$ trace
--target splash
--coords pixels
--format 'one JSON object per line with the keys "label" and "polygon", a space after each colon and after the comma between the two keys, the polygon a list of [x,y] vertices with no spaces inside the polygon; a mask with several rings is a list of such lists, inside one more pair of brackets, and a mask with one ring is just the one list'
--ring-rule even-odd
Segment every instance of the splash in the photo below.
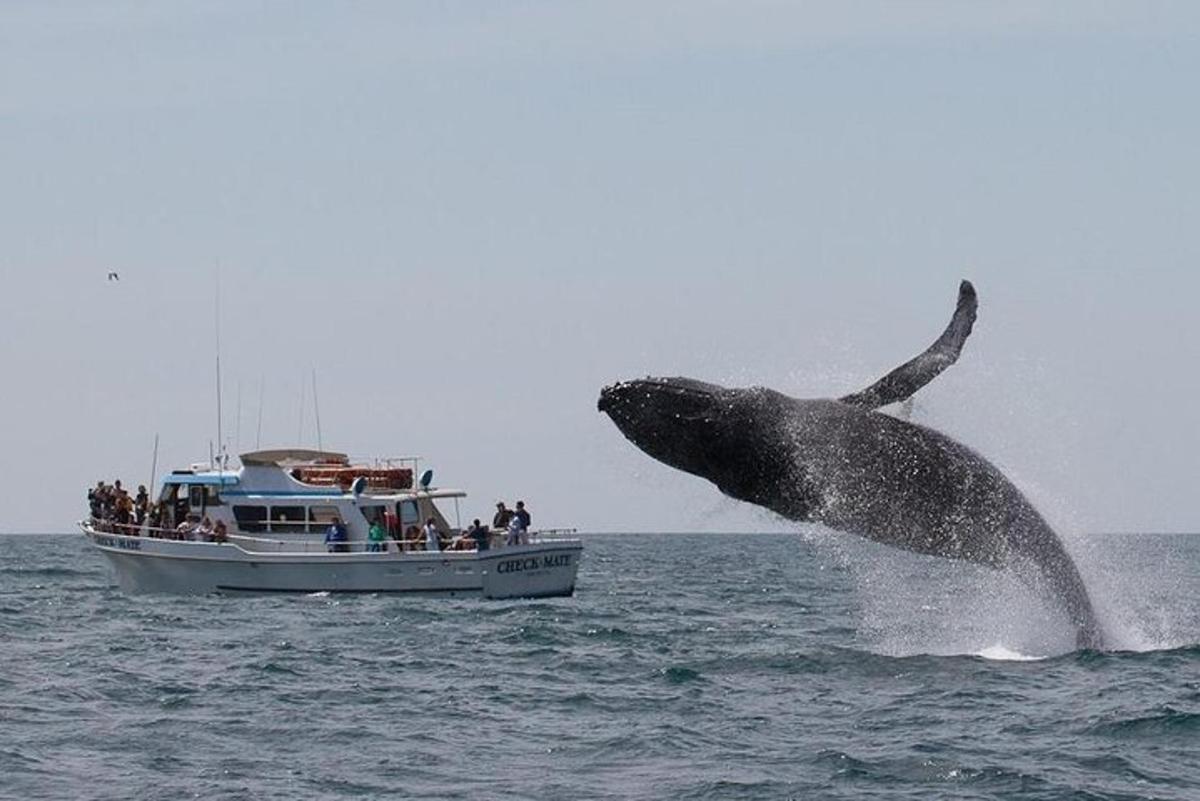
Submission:
{"label": "splash", "polygon": [[1048,658],[1043,656],[1024,654],[1006,647],[1002,644],[998,643],[980,651],[975,655],[984,659],[994,661],[1039,661]]}
{"label": "splash", "polygon": [[[993,570],[967,563],[911,554],[817,526],[804,527],[800,534],[837,561],[847,575],[858,605],[859,636],[868,650],[890,656],[935,655],[970,655],[990,659],[1041,659],[1075,651],[1075,633],[1053,596],[1035,580],[1020,578],[1021,565],[1009,570]],[[1070,549],[1091,594],[1112,650],[1131,651],[1171,650],[1200,642],[1200,611],[1192,601],[1200,591],[1200,576],[1193,567],[1200,545],[1200,537],[1142,536],[1089,537],[1072,541]]]}

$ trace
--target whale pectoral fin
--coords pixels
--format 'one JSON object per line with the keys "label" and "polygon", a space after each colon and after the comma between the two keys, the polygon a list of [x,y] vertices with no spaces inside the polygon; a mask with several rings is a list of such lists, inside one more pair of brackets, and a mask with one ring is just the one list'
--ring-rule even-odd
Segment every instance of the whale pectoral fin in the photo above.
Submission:
{"label": "whale pectoral fin", "polygon": [[923,387],[956,361],[976,319],[977,297],[973,285],[964,279],[960,285],[956,309],[948,326],[938,339],[923,353],[893,370],[874,384],[859,392],[839,398],[841,402],[867,409],[873,409],[906,399]]}

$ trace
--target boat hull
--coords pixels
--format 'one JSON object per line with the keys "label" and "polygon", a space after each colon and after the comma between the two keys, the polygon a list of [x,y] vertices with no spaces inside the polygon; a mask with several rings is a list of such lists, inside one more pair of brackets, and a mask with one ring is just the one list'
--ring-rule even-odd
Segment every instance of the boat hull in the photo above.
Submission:
{"label": "boat hull", "polygon": [[573,594],[582,546],[578,540],[554,540],[481,552],[333,553],[287,553],[250,551],[238,545],[165,540],[98,532],[84,525],[83,533],[114,569],[118,584],[124,592],[192,594],[253,592],[424,593],[443,594],[458,597],[515,598],[567,596]]}

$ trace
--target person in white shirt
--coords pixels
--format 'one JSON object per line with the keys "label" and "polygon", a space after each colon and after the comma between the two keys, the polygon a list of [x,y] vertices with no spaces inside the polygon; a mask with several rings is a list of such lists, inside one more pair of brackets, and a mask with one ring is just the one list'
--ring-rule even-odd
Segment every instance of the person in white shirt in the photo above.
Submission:
{"label": "person in white shirt", "polygon": [[522,545],[525,530],[519,517],[513,514],[508,523],[505,544],[507,546]]}
{"label": "person in white shirt", "polygon": [[189,515],[175,528],[175,539],[186,541],[195,539],[194,534],[196,528],[198,524],[194,515]]}
{"label": "person in white shirt", "polygon": [[197,526],[192,530],[192,539],[200,541],[211,541],[213,532],[213,528],[212,523],[209,517],[205,516]]}
{"label": "person in white shirt", "polygon": [[426,551],[440,551],[440,535],[435,523],[435,519],[431,517],[427,521],[423,529],[425,537]]}

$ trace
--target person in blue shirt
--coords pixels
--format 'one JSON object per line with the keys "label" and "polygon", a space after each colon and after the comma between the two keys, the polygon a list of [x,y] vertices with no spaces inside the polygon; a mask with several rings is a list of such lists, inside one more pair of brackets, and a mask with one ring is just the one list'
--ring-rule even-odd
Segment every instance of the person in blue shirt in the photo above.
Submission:
{"label": "person in blue shirt", "polygon": [[349,552],[347,529],[340,517],[335,517],[327,530],[324,539],[328,552]]}
{"label": "person in blue shirt", "polygon": [[516,504],[516,508],[514,515],[519,518],[523,535],[527,533],[531,526],[531,514],[526,510],[524,502],[519,500]]}

